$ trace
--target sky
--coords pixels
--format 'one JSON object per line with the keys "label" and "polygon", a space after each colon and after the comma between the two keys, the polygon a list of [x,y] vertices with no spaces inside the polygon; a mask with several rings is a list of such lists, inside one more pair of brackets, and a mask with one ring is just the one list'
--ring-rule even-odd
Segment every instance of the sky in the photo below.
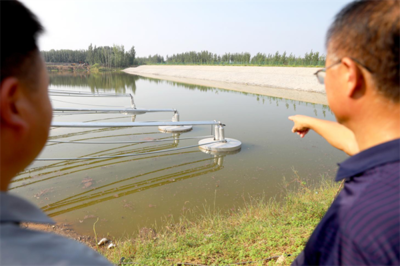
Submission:
{"label": "sky", "polygon": [[20,0],[38,16],[47,31],[39,39],[40,50],[63,49],[87,49],[90,44],[101,46],[124,45],[126,50],[134,46],[138,57],[159,54],[165,56],[190,51],[200,51],[207,50],[216,54],[250,52],[252,56],[259,52],[263,53],[288,52],[300,57],[311,50],[325,54],[325,35],[336,13],[351,0],[267,0],[261,1],[245,0],[216,0],[210,1],[184,0],[155,1],[151,0]]}

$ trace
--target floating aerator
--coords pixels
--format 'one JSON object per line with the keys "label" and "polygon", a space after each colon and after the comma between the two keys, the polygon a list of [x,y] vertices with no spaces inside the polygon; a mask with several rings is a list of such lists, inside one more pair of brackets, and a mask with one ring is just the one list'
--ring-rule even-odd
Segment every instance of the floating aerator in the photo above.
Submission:
{"label": "floating aerator", "polygon": [[[191,131],[193,127],[191,125],[187,125],[185,126],[160,126],[158,127],[159,131],[163,132],[164,133],[179,133],[184,132]],[[172,118],[172,122],[179,122],[179,114],[176,110]]]}
{"label": "floating aerator", "polygon": [[214,138],[210,138],[204,139],[199,141],[199,149],[206,153],[216,154],[223,153],[228,153],[236,151],[239,151],[241,148],[241,142],[238,140],[229,138],[225,138],[225,135],[223,125],[219,124],[221,125],[215,125],[215,131]]}

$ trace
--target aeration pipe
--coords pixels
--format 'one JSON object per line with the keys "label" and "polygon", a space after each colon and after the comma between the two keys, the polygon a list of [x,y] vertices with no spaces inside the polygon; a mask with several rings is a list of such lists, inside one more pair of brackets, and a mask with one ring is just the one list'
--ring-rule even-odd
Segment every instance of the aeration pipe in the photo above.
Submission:
{"label": "aeration pipe", "polygon": [[124,108],[53,108],[53,111],[58,112],[84,112],[105,113],[125,113],[140,114],[154,112],[172,112],[176,113],[178,111],[174,109],[144,109]]}
{"label": "aeration pipe", "polygon": [[66,96],[81,97],[79,96],[86,97],[131,97],[131,94],[118,94],[102,93],[94,94],[96,93],[84,92],[79,92],[67,91],[49,90],[49,94],[60,94],[57,96]]}
{"label": "aeration pipe", "polygon": [[225,126],[221,122],[211,121],[181,121],[179,122],[109,122],[93,123],[87,122],[89,123],[77,122],[53,122],[51,126],[54,127],[65,127],[86,128],[92,128],[115,127],[141,127],[164,126],[177,126],[200,125],[216,125]]}

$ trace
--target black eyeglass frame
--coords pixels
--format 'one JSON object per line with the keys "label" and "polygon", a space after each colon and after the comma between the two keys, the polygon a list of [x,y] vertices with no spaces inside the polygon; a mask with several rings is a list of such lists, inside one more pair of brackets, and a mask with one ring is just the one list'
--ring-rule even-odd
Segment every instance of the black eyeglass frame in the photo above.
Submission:
{"label": "black eyeglass frame", "polygon": [[[319,73],[324,72],[324,73],[330,68],[341,63],[343,58],[341,58],[335,63],[334,63],[327,67],[322,69],[317,70],[314,74],[319,82],[319,83],[324,84],[324,82],[321,82],[321,80],[319,76],[318,75]],[[357,59],[350,57],[348,57],[359,65],[366,69],[366,70],[372,74],[373,73],[371,69],[366,66],[358,61]]]}

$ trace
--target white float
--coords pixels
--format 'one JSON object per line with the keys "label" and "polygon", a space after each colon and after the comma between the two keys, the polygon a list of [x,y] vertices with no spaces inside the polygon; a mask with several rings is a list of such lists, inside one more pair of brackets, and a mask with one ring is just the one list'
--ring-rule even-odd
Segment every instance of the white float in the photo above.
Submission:
{"label": "white float", "polygon": [[[193,126],[189,125],[185,125],[183,126],[160,126],[158,127],[159,131],[163,132],[164,133],[178,133],[187,132],[192,130]],[[179,122],[179,113],[175,110],[174,114],[172,118],[172,122]]]}
{"label": "white float", "polygon": [[[241,142],[238,140],[229,138],[225,138],[225,142],[217,142],[212,138],[208,138],[206,139],[200,140],[198,144],[202,146],[199,146],[200,150],[201,150],[206,153],[214,154],[229,152],[237,151],[241,149]],[[211,142],[215,142],[216,143],[206,144],[204,143],[209,143]]]}
{"label": "white float", "polygon": [[225,153],[229,153],[237,151],[239,151],[241,148],[242,143],[238,140],[230,138],[225,138],[225,134],[224,130],[223,125],[219,124],[221,125],[215,125],[215,131],[214,138],[209,138],[200,140],[198,144],[199,144],[199,149],[206,153],[215,154]]}

